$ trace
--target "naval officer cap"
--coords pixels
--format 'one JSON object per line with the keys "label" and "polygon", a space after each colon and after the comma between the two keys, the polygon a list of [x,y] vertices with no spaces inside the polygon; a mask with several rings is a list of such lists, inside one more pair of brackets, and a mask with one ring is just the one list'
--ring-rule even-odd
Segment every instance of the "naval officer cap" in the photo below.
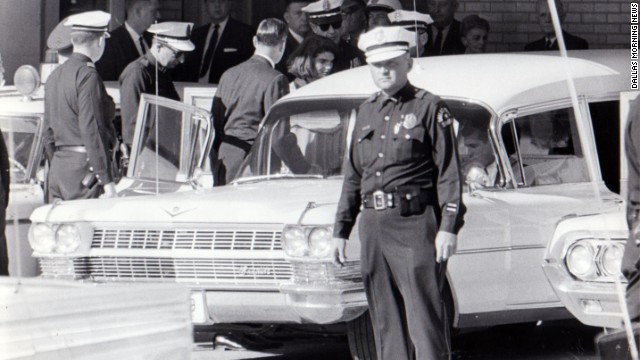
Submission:
{"label": "naval officer cap", "polygon": [[193,27],[193,23],[181,22],[162,22],[164,23],[153,24],[147,31],[154,34],[158,42],[180,51],[188,52],[194,50],[195,46],[190,40],[191,34],[191,30]]}
{"label": "naval officer cap", "polygon": [[111,16],[111,14],[101,11],[89,11],[70,16],[64,24],[66,26],[70,26],[72,31],[101,32],[105,33],[108,38],[108,26]]}
{"label": "naval officer cap", "polygon": [[388,14],[389,19],[393,26],[401,26],[408,30],[412,31],[416,31],[416,29],[422,29],[426,30],[428,25],[433,23],[433,20],[430,15],[426,14],[420,13],[416,11],[397,10]]}
{"label": "naval officer cap", "polygon": [[342,19],[341,11],[341,7],[343,3],[343,0],[320,0],[311,3],[301,9],[307,14],[309,21],[318,24],[324,24],[333,23]]}
{"label": "naval officer cap", "polygon": [[373,63],[385,61],[400,56],[409,51],[409,48],[416,45],[415,38],[415,34],[399,26],[391,26],[387,27],[378,27],[368,32],[361,35],[358,42],[358,47],[365,52],[366,59],[368,63]]}
{"label": "naval officer cap", "polygon": [[369,0],[366,6],[367,11],[375,10],[373,11],[379,10],[383,10],[389,12],[396,10],[401,10],[402,6],[399,0]]}

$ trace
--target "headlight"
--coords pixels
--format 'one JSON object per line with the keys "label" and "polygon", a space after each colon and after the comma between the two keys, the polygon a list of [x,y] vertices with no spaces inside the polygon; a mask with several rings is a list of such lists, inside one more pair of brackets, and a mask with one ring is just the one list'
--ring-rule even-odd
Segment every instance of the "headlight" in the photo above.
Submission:
{"label": "headlight", "polygon": [[602,250],[600,258],[600,266],[603,271],[604,275],[609,276],[619,276],[621,271],[621,266],[623,254],[623,249],[621,245],[615,244],[610,245],[605,245]]}
{"label": "headlight", "polygon": [[593,247],[590,243],[582,241],[571,246],[568,250],[566,257],[566,263],[569,270],[573,275],[581,279],[586,280],[590,279],[597,275],[595,263],[595,251]]}
{"label": "headlight", "polygon": [[312,229],[309,234],[309,255],[316,258],[322,258],[326,257],[330,255],[332,236],[332,231],[328,228],[322,227],[318,227]]}
{"label": "headlight", "polygon": [[305,255],[308,249],[308,243],[306,237],[305,231],[301,227],[295,226],[287,226],[283,231],[283,247],[285,252],[288,256],[295,257],[301,257]]}
{"label": "headlight", "polygon": [[46,224],[39,223],[41,224],[34,224],[30,227],[28,239],[30,244],[34,251],[42,253],[51,253],[55,246],[55,239],[54,232],[53,228]]}
{"label": "headlight", "polygon": [[65,224],[60,226],[57,230],[55,234],[56,241],[55,252],[63,254],[69,253],[77,250],[80,245],[81,241],[81,236],[80,231],[78,227],[72,224]]}

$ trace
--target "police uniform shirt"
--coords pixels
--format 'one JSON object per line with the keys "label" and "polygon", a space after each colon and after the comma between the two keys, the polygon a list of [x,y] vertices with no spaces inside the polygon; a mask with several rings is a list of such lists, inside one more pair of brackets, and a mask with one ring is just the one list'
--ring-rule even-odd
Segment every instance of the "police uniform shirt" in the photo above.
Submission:
{"label": "police uniform shirt", "polygon": [[100,183],[104,184],[112,182],[110,158],[109,151],[115,142],[112,121],[115,115],[115,104],[107,93],[103,83],[93,63],[87,56],[74,52],[67,61],[54,70],[49,77],[45,86],[45,146],[85,146],[90,164]]}
{"label": "police uniform shirt", "polygon": [[390,193],[395,191],[398,186],[412,184],[427,188],[435,186],[441,214],[440,230],[456,234],[462,225],[462,219],[464,208],[461,202],[461,186],[456,145],[452,127],[453,118],[445,104],[436,96],[407,83],[393,98],[378,92],[360,106],[350,148],[349,162],[345,166],[345,179],[336,217],[334,236],[347,239],[354,224],[361,202],[361,194],[370,194],[378,190]]}
{"label": "police uniform shirt", "polygon": [[[121,103],[122,127],[122,134],[124,143],[128,145],[132,144],[134,134],[139,102],[142,93],[151,94],[155,94],[156,90],[156,66],[157,62],[155,57],[151,52],[147,52],[146,54],[128,65],[121,75],[119,81],[120,85]],[[158,95],[167,98],[179,101],[180,97],[174,85],[169,70],[165,67],[159,64],[157,74]]]}

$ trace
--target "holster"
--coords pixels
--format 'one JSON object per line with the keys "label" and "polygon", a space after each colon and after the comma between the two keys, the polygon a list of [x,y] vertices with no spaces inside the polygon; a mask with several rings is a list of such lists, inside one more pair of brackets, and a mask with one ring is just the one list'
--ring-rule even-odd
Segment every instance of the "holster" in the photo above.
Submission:
{"label": "holster", "polygon": [[86,174],[81,181],[82,185],[89,189],[93,189],[98,183],[98,179],[96,174],[92,172],[87,174]]}
{"label": "holster", "polygon": [[398,198],[400,213],[401,216],[406,216],[422,214],[424,212],[428,202],[428,192],[419,185],[403,185],[396,188]]}

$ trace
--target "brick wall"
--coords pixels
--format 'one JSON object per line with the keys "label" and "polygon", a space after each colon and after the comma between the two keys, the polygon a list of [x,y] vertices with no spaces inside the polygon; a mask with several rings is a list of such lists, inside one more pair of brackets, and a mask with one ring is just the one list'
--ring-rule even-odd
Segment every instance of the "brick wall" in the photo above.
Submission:
{"label": "brick wall", "polygon": [[[458,0],[460,4],[456,18],[461,21],[466,15],[477,14],[489,21],[491,28],[489,39],[488,51],[493,52],[518,51],[523,50],[525,43],[542,38],[537,19],[536,0]],[[630,48],[630,0],[563,0],[567,13],[564,26],[564,30],[588,40],[590,48]],[[419,11],[426,12],[426,0],[415,0]],[[413,8],[413,0],[401,0],[405,9]]]}

